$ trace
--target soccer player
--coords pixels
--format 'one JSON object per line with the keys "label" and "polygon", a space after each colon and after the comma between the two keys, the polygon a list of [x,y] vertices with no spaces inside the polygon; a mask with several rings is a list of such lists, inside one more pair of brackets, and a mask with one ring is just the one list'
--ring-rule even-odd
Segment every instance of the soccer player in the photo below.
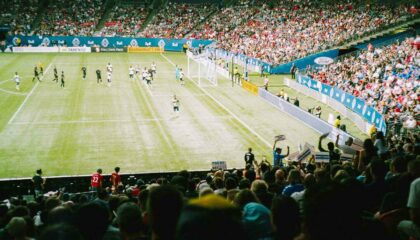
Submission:
{"label": "soccer player", "polygon": [[13,78],[15,82],[16,86],[16,90],[19,91],[20,91],[20,85],[19,87],[20,83],[20,77],[16,71],[14,77],[15,78]]}
{"label": "soccer player", "polygon": [[118,186],[121,182],[121,176],[119,174],[120,169],[119,167],[115,167],[115,172],[112,173],[110,179],[112,187],[111,185],[111,187],[112,191],[116,191],[116,190]]}
{"label": "soccer player", "polygon": [[151,69],[154,75],[155,73],[156,75],[156,65],[154,61],[153,61],[151,65]]}
{"label": "soccer player", "polygon": [[110,87],[111,87],[112,81],[112,73],[110,72],[108,72],[107,79],[107,86]]}
{"label": "soccer player", "polygon": [[136,65],[135,70],[135,74],[137,77],[140,72],[140,68],[141,69],[139,65]]}
{"label": "soccer player", "polygon": [[145,67],[142,72],[142,80],[145,81],[146,81],[146,78],[148,74],[148,71],[146,67]]}
{"label": "soccer player", "polygon": [[83,78],[82,76],[83,80],[86,80],[86,73],[87,69],[84,65],[81,70],[82,70],[83,74]]}
{"label": "soccer player", "polygon": [[180,70],[178,66],[179,65],[176,65],[175,70],[176,80],[179,80],[180,76]]}
{"label": "soccer player", "polygon": [[113,69],[112,65],[109,63],[108,63],[107,67],[107,71],[111,73],[112,73]]}
{"label": "soccer player", "polygon": [[148,74],[147,72],[146,80],[146,84],[150,86],[150,88],[152,83],[153,77],[152,79],[152,74],[150,71]]}
{"label": "soccer player", "polygon": [[34,76],[32,80],[33,83],[36,77],[40,83],[42,81],[40,80],[38,70],[36,65],[34,68]]}
{"label": "soccer player", "polygon": [[53,81],[57,81],[55,82],[58,83],[58,72],[56,66],[54,66],[54,77]]}
{"label": "soccer player", "polygon": [[40,62],[38,65],[38,66],[40,70],[40,73],[43,77],[43,64]]}
{"label": "soccer player", "polygon": [[65,71],[62,71],[61,76],[61,82],[60,87],[64,88],[65,87],[64,72]]}
{"label": "soccer player", "polygon": [[42,196],[46,179],[42,178],[42,169],[38,169],[37,171],[36,169],[36,175],[33,176],[32,180],[34,187],[35,192],[35,196],[36,198],[40,196]]}
{"label": "soccer player", "polygon": [[179,112],[179,103],[180,105],[179,98],[178,100],[175,94],[172,101],[173,107],[173,109],[175,113]]}
{"label": "soccer player", "polygon": [[102,175],[102,169],[97,169],[97,172],[92,175],[91,180],[91,190],[93,191],[97,191],[102,188],[103,175],[102,177],[101,173]]}
{"label": "soccer player", "polygon": [[98,68],[96,71],[97,79],[97,83],[99,83],[97,84],[102,83],[101,72]]}
{"label": "soccer player", "polygon": [[264,82],[264,88],[267,92],[268,90],[269,79],[267,75],[265,75]]}
{"label": "soccer player", "polygon": [[153,76],[154,78],[154,74],[152,69],[150,69],[152,68],[148,69],[148,72],[152,80],[154,79]]}
{"label": "soccer player", "polygon": [[129,68],[129,78],[132,80],[134,77],[134,69],[131,65]]}
{"label": "soccer player", "polygon": [[244,158],[246,165],[249,165],[254,166],[255,163],[256,165],[255,157],[253,153],[252,152],[252,148],[248,148],[248,152],[245,154]]}
{"label": "soccer player", "polygon": [[179,75],[179,79],[180,81],[182,86],[186,85],[185,84],[184,79],[184,73],[181,67],[180,70]]}

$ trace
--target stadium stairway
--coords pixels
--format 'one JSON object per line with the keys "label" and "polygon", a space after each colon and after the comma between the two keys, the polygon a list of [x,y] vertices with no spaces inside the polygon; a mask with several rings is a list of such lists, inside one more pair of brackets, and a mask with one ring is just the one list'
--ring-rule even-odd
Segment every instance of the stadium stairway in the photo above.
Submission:
{"label": "stadium stairway", "polygon": [[351,41],[341,46],[338,47],[341,48],[350,48],[355,46],[359,44],[365,43],[392,33],[395,32],[399,32],[402,30],[406,30],[411,26],[420,23],[420,16],[417,16],[417,17],[390,27],[366,36],[353,41]]}
{"label": "stadium stairway", "polygon": [[163,3],[160,5],[153,3],[150,7],[151,10],[149,11],[148,15],[145,20],[139,31],[140,32],[142,32],[151,21],[154,17],[160,10],[162,8],[166,6],[166,4],[170,1],[166,0],[163,0]]}
{"label": "stadium stairway", "polygon": [[95,30],[96,32],[99,31],[104,27],[105,23],[109,17],[110,14],[112,10],[116,4],[116,1],[114,0],[106,0],[105,7],[105,11],[98,23]]}

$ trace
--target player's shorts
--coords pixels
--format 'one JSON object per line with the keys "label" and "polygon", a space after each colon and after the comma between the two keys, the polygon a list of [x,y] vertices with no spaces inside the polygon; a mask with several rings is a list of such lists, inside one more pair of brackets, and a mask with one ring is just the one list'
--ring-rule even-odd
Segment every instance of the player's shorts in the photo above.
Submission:
{"label": "player's shorts", "polygon": [[133,74],[129,74],[129,77],[132,78],[135,76]]}
{"label": "player's shorts", "polygon": [[144,77],[142,77],[142,80],[146,80],[146,78]]}
{"label": "player's shorts", "polygon": [[150,85],[151,84],[151,80],[150,79],[146,79],[146,83]]}
{"label": "player's shorts", "polygon": [[152,70],[152,73],[156,74],[156,70]]}
{"label": "player's shorts", "polygon": [[175,106],[173,107],[174,111],[178,111],[179,113],[179,107],[177,106]]}
{"label": "player's shorts", "polygon": [[113,81],[111,79],[107,79],[107,80],[109,83]]}
{"label": "player's shorts", "polygon": [[16,82],[17,87],[19,84],[20,86],[20,82]]}
{"label": "player's shorts", "polygon": [[179,78],[181,82],[182,80],[183,82],[183,78]]}

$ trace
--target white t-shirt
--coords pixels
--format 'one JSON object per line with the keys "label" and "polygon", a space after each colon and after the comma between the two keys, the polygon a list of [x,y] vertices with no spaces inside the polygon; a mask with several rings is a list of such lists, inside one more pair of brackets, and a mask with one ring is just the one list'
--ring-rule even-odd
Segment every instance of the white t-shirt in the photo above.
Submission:
{"label": "white t-shirt", "polygon": [[420,178],[418,178],[412,182],[410,186],[409,198],[408,199],[407,207],[411,208],[415,208],[420,209]]}
{"label": "white t-shirt", "polygon": [[134,74],[134,68],[130,67],[129,70],[129,74],[132,75]]}
{"label": "white t-shirt", "polygon": [[19,75],[15,75],[14,78],[14,79],[16,83],[20,83],[20,76]]}

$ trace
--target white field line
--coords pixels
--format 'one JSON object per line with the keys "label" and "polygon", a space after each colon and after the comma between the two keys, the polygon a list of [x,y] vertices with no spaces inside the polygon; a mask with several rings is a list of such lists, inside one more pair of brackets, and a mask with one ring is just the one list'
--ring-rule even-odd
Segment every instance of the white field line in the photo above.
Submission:
{"label": "white field line", "polygon": [[[151,122],[155,122],[166,121],[174,119],[174,117],[170,117],[168,118],[148,118],[135,120],[129,119],[109,119],[87,120],[79,120],[57,121],[38,121],[34,122],[32,121],[18,122],[14,122],[10,124],[14,125],[51,125],[56,124],[54,125],[69,124],[79,124],[102,123],[134,123]],[[190,118],[183,116],[182,116],[178,119],[187,120],[205,120],[207,121],[217,119],[231,119],[234,117],[230,116],[216,116],[197,118]]]}
{"label": "white field line", "polygon": [[[164,138],[167,143],[171,149],[173,152],[174,150],[174,146],[172,145],[168,136],[160,122],[160,121],[155,122],[157,123],[158,127]],[[145,101],[146,104],[148,108],[149,108],[153,118],[156,119],[158,119],[155,112],[153,107],[150,102],[148,97],[144,97]],[[135,82],[139,89],[143,88],[140,85],[139,81],[135,81]]]}
{"label": "white field line", "polygon": [[0,88],[0,91],[3,92],[14,95],[25,96],[28,94],[26,93],[22,93],[14,91],[11,91]]}
{"label": "white field line", "polygon": [[[21,105],[19,107],[8,122],[8,124],[11,124],[18,114],[22,109],[25,104],[33,93],[38,86],[39,85],[39,81],[37,81],[34,86],[25,98]],[[49,70],[51,66],[51,62],[46,69],[43,75],[40,79],[41,80],[43,80]]]}
{"label": "white field line", "polygon": [[[264,143],[269,147],[273,146],[264,138],[254,130],[247,124],[243,121],[235,114],[231,111],[223,104],[214,97],[206,90],[194,81],[187,76],[191,81],[209,97],[234,118],[252,133],[256,136]],[[160,55],[169,63],[174,66],[176,65],[168,58],[163,54],[161,53]]]}
{"label": "white field line", "polygon": [[9,81],[13,81],[13,78],[9,79],[1,81],[0,80],[0,85],[5,83]]}
{"label": "white field line", "polygon": [[[141,61],[139,62],[135,62],[117,63],[112,63],[113,67],[115,65],[122,65],[126,66],[128,64],[151,64],[153,61]],[[53,64],[56,65],[74,65],[74,63],[64,62],[57,62]],[[102,66],[106,67],[107,63],[89,63],[85,65],[104,65]],[[161,63],[167,63],[164,61],[154,61],[156,64]]]}

